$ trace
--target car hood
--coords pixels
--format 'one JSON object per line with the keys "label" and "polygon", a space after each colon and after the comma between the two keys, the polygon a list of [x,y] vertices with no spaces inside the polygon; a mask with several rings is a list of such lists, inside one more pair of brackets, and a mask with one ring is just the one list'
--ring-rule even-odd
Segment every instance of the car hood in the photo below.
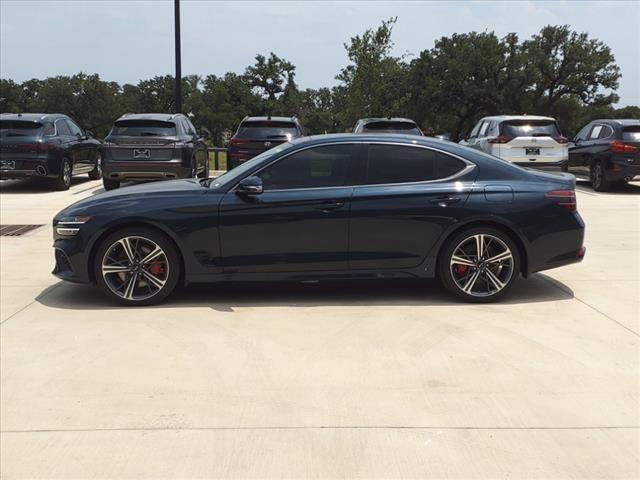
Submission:
{"label": "car hood", "polygon": [[193,179],[185,179],[183,180],[173,180],[157,182],[152,182],[119,188],[110,191],[102,192],[74,203],[60,212],[56,217],[72,215],[93,214],[108,209],[119,206],[129,205],[135,202],[145,202],[149,199],[163,198],[204,193],[208,191],[207,187],[200,184],[199,180]]}

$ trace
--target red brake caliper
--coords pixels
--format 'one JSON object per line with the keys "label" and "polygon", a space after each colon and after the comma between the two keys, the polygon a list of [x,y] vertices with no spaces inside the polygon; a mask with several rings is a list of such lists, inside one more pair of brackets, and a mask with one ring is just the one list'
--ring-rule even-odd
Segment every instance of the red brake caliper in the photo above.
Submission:
{"label": "red brake caliper", "polygon": [[461,277],[465,275],[468,267],[465,265],[458,264],[457,266],[456,264],[455,270],[456,274]]}
{"label": "red brake caliper", "polygon": [[162,264],[158,262],[153,262],[149,268],[149,272],[153,275],[159,277],[163,272],[163,268]]}

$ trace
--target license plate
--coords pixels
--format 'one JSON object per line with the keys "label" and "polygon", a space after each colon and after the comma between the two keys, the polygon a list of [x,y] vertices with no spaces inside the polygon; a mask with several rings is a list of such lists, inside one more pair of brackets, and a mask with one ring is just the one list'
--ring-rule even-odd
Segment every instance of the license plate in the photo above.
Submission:
{"label": "license plate", "polygon": [[150,150],[148,149],[134,149],[133,152],[133,158],[136,159],[149,159],[150,157]]}
{"label": "license plate", "polygon": [[526,148],[526,155],[539,155],[540,153],[540,149],[538,148]]}
{"label": "license plate", "polygon": [[0,169],[3,170],[14,170],[15,168],[15,161],[0,161]]}

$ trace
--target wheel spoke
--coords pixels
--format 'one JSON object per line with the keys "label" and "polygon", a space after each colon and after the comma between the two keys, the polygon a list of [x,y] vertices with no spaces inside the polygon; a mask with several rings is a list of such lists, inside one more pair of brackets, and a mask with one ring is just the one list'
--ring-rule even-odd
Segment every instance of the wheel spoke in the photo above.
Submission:
{"label": "wheel spoke", "polygon": [[472,290],[480,274],[480,270],[476,270],[471,277],[464,286],[463,289],[466,293],[471,293]]}
{"label": "wheel spoke", "polygon": [[122,246],[127,258],[130,263],[134,263],[135,261],[135,253],[129,237],[122,238],[124,239],[119,240],[119,242]]}
{"label": "wheel spoke", "polygon": [[109,274],[127,272],[131,272],[132,268],[128,266],[122,265],[103,265],[102,270],[103,274]]}
{"label": "wheel spoke", "polygon": [[503,289],[505,285],[491,270],[487,269],[485,271],[485,275],[488,280],[495,286],[497,292]]}
{"label": "wheel spoke", "polygon": [[133,273],[130,278],[127,284],[124,294],[124,298],[128,299],[129,300],[134,300],[133,296],[135,288],[137,283],[138,277],[138,273]]}
{"label": "wheel spoke", "polygon": [[163,251],[159,246],[155,246],[157,247],[153,250],[143,258],[140,262],[143,265],[150,263],[154,260],[165,253]]}
{"label": "wheel spoke", "polygon": [[505,260],[512,259],[512,255],[510,251],[508,250],[505,251],[490,258],[485,261],[490,264],[497,263],[501,262]]}
{"label": "wheel spoke", "polygon": [[484,251],[484,236],[483,234],[479,234],[474,236],[476,242],[476,246],[477,256],[479,259],[483,257]]}
{"label": "wheel spoke", "polygon": [[456,255],[453,255],[451,259],[451,264],[457,264],[469,266],[475,266],[475,262],[468,260]]}
{"label": "wheel spoke", "polygon": [[158,289],[162,289],[166,282],[166,281],[159,278],[147,271],[143,270],[142,274],[147,281]]}

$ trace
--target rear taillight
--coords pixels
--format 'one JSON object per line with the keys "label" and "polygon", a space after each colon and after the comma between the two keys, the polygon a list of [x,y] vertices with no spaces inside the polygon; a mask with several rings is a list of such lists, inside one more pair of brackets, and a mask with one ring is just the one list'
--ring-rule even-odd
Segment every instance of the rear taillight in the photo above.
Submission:
{"label": "rear taillight", "polygon": [[575,192],[574,190],[553,190],[546,193],[545,196],[546,198],[551,200],[559,206],[573,212],[577,211],[577,206]]}
{"label": "rear taillight", "polygon": [[618,140],[613,140],[615,141],[611,142],[609,148],[614,153],[635,153],[639,150],[635,145],[627,144]]}
{"label": "rear taillight", "polygon": [[250,141],[243,139],[233,137],[235,138],[231,138],[229,142],[229,146],[236,146],[248,143]]}
{"label": "rear taillight", "polygon": [[25,144],[21,144],[17,147],[19,151],[30,152],[34,153],[45,152],[53,148],[53,145],[46,143],[29,143]]}
{"label": "rear taillight", "polygon": [[513,138],[513,137],[502,135],[499,136],[494,138],[489,139],[487,143],[496,144],[504,144],[509,142],[514,139]]}
{"label": "rear taillight", "polygon": [[562,144],[566,144],[568,143],[568,139],[565,137],[560,135],[558,136],[554,136],[552,137],[557,143]]}

